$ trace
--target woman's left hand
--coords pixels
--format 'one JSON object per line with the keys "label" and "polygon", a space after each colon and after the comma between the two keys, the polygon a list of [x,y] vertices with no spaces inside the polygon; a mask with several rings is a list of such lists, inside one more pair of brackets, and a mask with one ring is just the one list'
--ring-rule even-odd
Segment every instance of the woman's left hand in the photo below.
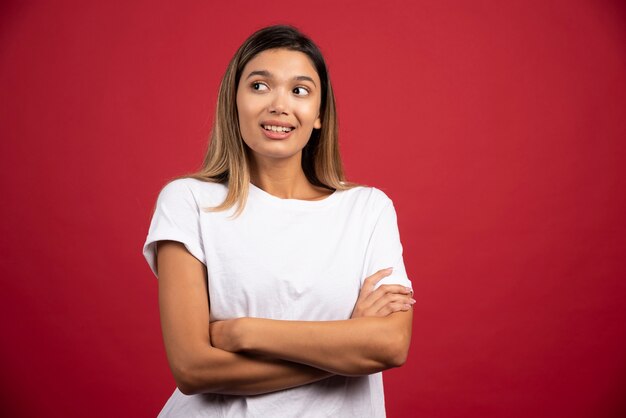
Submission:
{"label": "woman's left hand", "polygon": [[408,311],[415,301],[412,297],[413,291],[409,288],[395,284],[378,286],[378,289],[374,290],[375,284],[382,279],[390,275],[391,269],[383,269],[366,278],[361,289],[350,319],[373,316],[376,317],[384,317],[399,311]]}

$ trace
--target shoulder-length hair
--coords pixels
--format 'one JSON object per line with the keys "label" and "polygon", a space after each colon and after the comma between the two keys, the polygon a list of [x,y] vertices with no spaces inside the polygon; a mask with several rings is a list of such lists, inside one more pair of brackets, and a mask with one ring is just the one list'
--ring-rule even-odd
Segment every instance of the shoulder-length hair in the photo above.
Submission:
{"label": "shoulder-length hair", "polygon": [[317,72],[321,82],[321,93],[320,116],[322,123],[321,129],[314,129],[307,143],[303,149],[301,163],[304,172],[310,184],[332,190],[346,190],[361,185],[346,181],[340,155],[338,139],[338,124],[335,100],[326,64],[319,48],[306,36],[293,26],[287,25],[275,25],[260,29],[251,35],[239,48],[229,63],[220,85],[214,122],[206,155],[199,171],[185,175],[178,178],[193,178],[204,181],[221,183],[227,185],[228,191],[226,198],[220,205],[202,209],[206,211],[221,211],[226,210],[237,204],[236,218],[243,210],[248,196],[250,179],[250,156],[240,131],[236,99],[238,85],[244,68],[249,61],[262,51],[279,48],[302,52],[310,58]]}

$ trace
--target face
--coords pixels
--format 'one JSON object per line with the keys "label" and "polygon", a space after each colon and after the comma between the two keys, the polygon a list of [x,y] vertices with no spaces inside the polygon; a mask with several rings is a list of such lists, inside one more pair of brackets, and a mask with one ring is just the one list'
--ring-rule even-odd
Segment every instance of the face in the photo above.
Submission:
{"label": "face", "polygon": [[308,56],[302,52],[283,49],[270,49],[257,54],[244,68],[239,82],[236,101],[240,128],[243,139],[250,149],[255,160],[263,159],[268,160],[301,158],[301,151],[307,143],[313,130],[321,128],[320,112],[321,96],[321,83],[318,75]]}

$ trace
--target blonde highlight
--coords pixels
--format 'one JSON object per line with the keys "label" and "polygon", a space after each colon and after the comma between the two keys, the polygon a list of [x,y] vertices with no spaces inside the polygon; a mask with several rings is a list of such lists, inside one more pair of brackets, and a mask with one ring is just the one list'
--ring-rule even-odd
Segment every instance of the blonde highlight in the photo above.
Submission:
{"label": "blonde highlight", "polygon": [[325,62],[318,47],[307,37],[294,27],[287,25],[274,25],[256,31],[241,45],[231,60],[220,83],[214,121],[211,131],[207,151],[200,169],[176,178],[192,178],[207,182],[226,184],[228,192],[222,204],[202,209],[208,212],[214,212],[227,210],[237,205],[234,217],[239,216],[244,209],[248,197],[250,178],[250,157],[240,131],[236,100],[238,82],[244,67],[254,56],[267,49],[280,48],[295,50],[306,53],[315,65],[324,88],[320,114],[322,125],[321,129],[315,129],[302,152],[302,166],[304,173],[311,184],[331,190],[346,190],[363,185],[346,181],[340,153],[338,137],[338,121],[334,94]]}

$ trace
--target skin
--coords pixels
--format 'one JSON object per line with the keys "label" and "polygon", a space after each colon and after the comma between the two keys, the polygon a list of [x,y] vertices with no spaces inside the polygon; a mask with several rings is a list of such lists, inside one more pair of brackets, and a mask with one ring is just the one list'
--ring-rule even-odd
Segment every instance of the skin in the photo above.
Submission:
{"label": "skin", "polygon": [[[411,336],[413,293],[399,285],[383,285],[374,291],[374,284],[391,273],[382,270],[367,278],[364,283],[350,319],[337,321],[287,321],[258,318],[240,318],[210,323],[206,267],[186,250],[183,244],[173,241],[159,241],[157,245],[157,264],[159,280],[159,308],[164,341],[169,364],[179,389],[185,394],[210,393],[237,395],[256,395],[307,384],[333,375],[360,376],[400,366],[406,361]],[[325,198],[330,192],[313,186],[307,181],[300,164],[302,152],[313,130],[321,128],[319,78],[307,56],[303,53],[280,49],[261,52],[245,66],[238,89],[237,101],[242,137],[252,153],[251,179],[254,184],[277,197],[310,200]],[[260,122],[269,119],[284,120],[297,128],[287,140],[275,141],[265,137],[259,126]],[[248,77],[249,72],[267,70],[273,77],[261,76]],[[293,80],[297,76],[307,76],[312,80]]]}
{"label": "skin", "polygon": [[[260,53],[247,63],[243,71],[238,87],[236,100],[242,137],[245,143],[252,152],[252,166],[250,172],[252,183],[276,197],[306,200],[315,200],[326,197],[331,191],[311,185],[307,180],[301,167],[302,150],[307,143],[314,128],[320,130],[322,122],[320,118],[321,90],[321,82],[313,65],[307,55],[301,52],[282,49],[271,49]],[[296,127],[287,140],[273,140],[265,136],[259,124],[265,120],[280,120]],[[271,76],[249,75],[256,71],[267,71]],[[311,79],[293,79],[300,75]]]}

